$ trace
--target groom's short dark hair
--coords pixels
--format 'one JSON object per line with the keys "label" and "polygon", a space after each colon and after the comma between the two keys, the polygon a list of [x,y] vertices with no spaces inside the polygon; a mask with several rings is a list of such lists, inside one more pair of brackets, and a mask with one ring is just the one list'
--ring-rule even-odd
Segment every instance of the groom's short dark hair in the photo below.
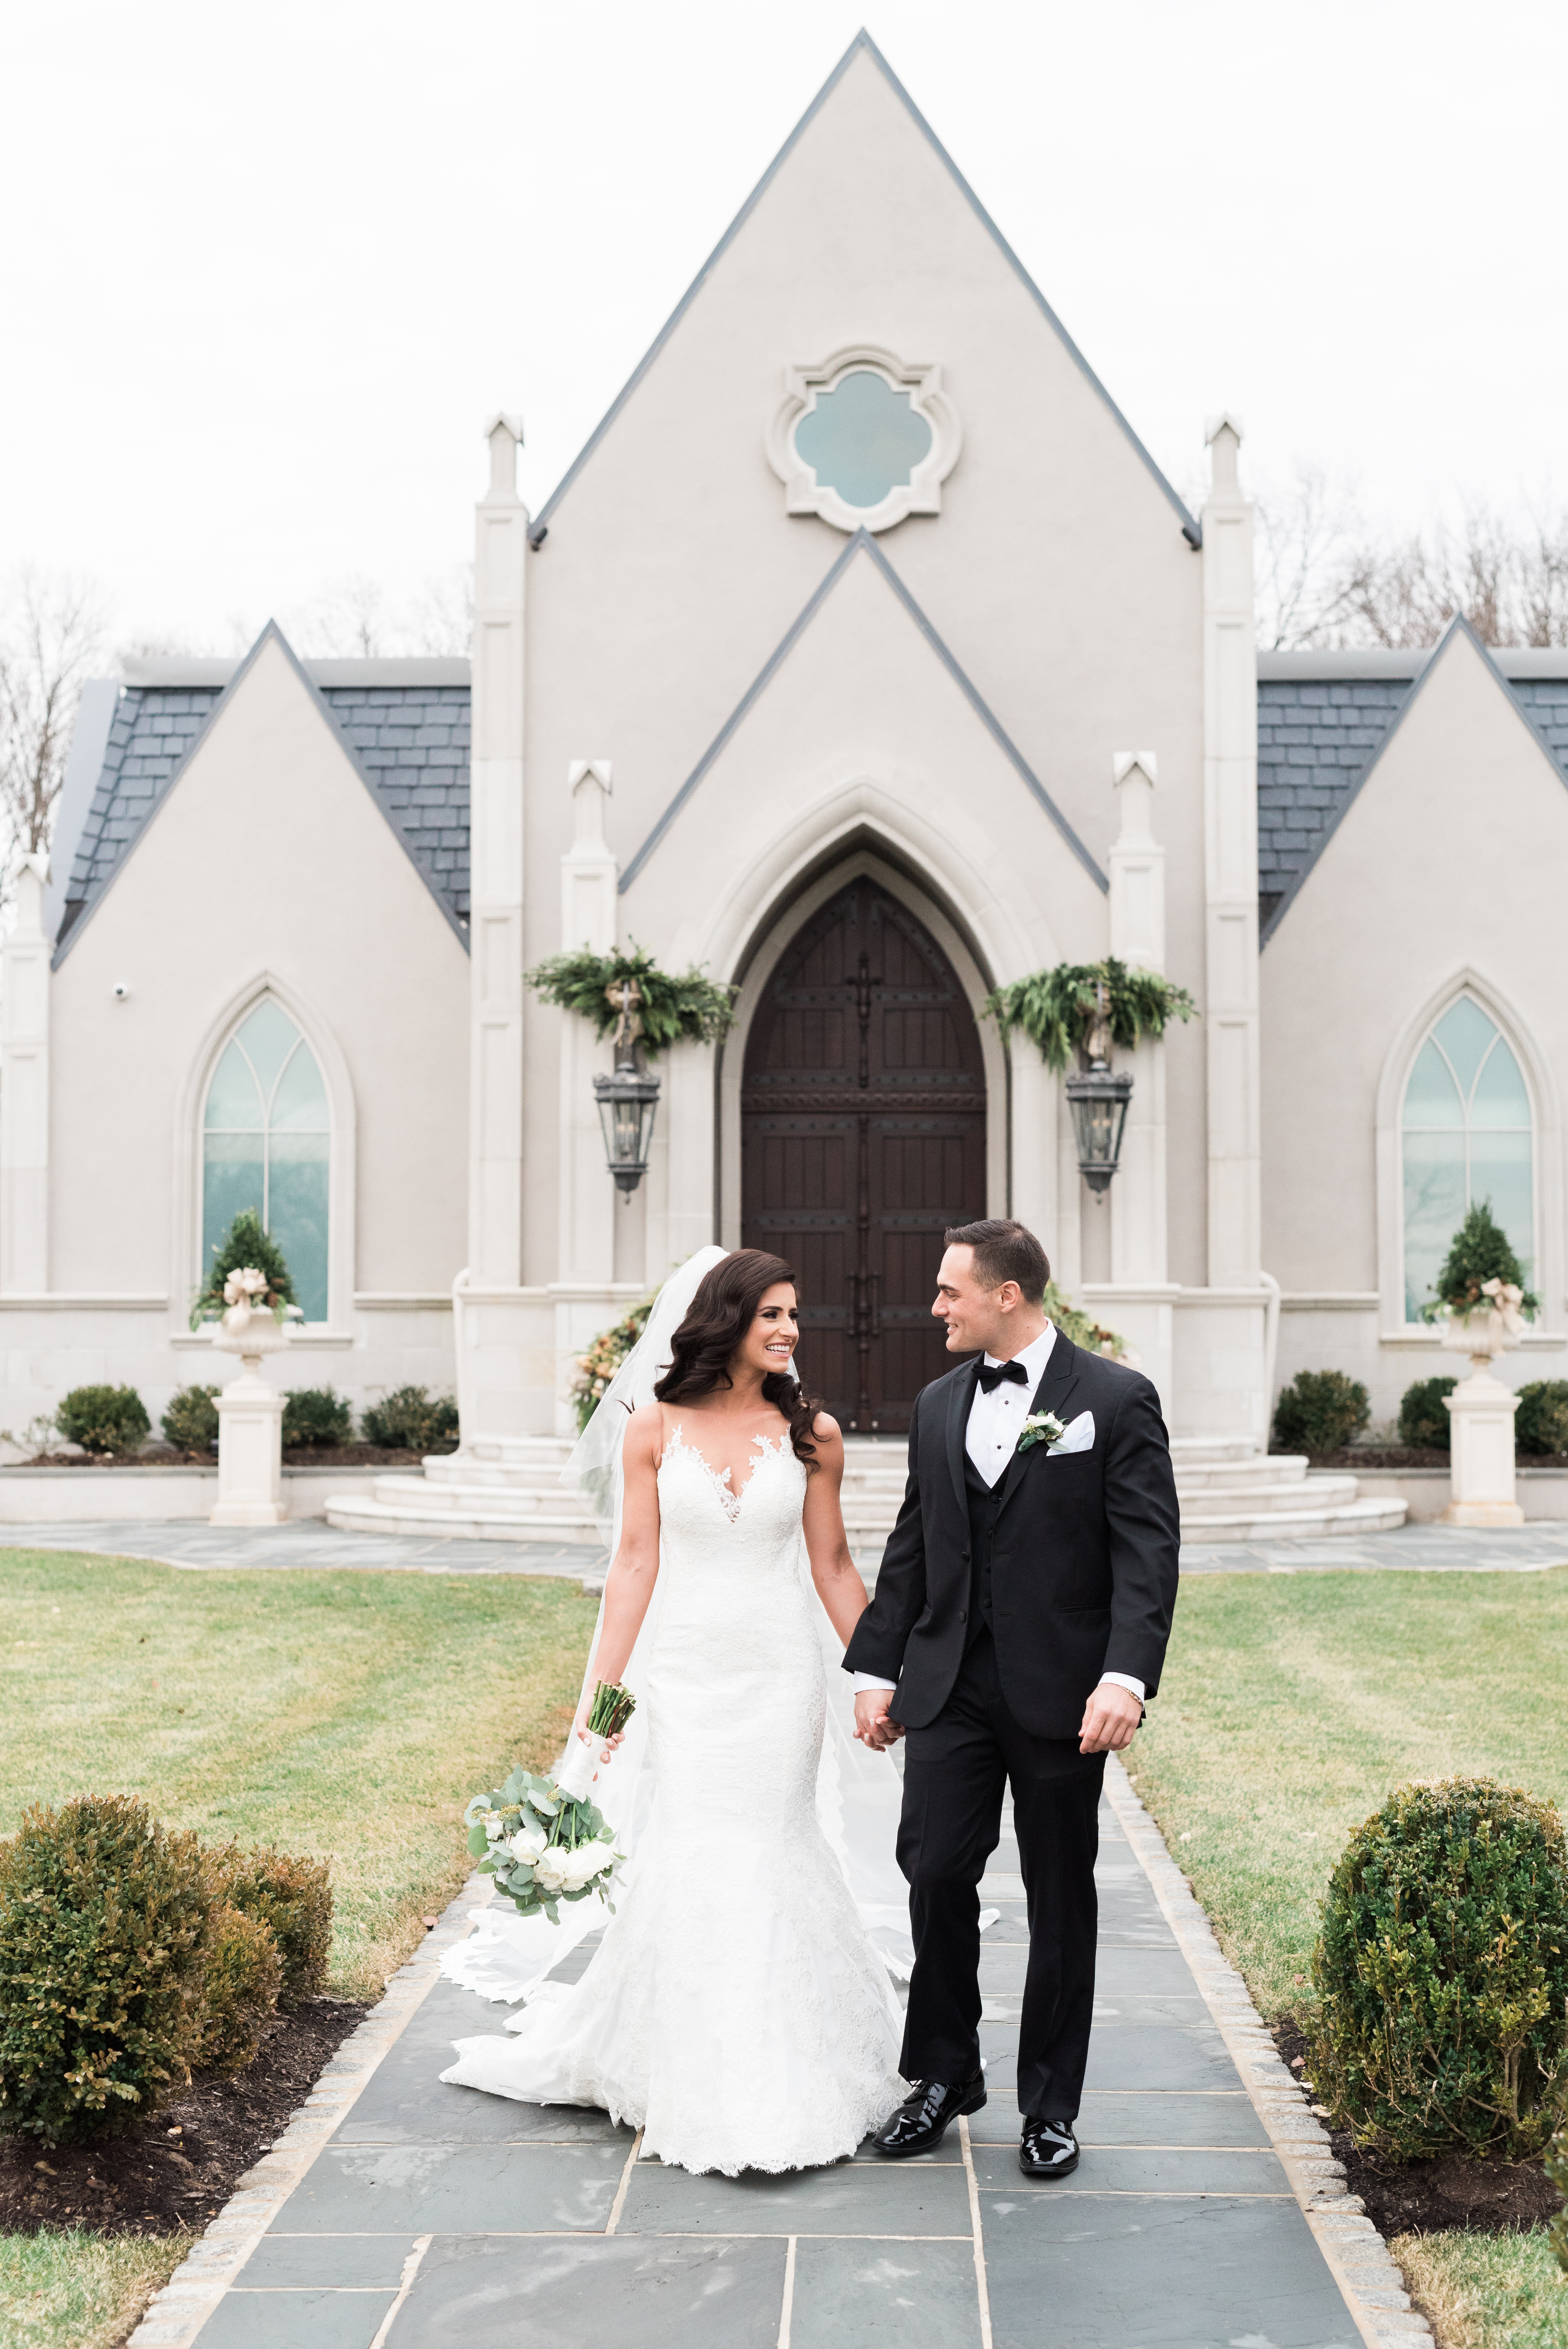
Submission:
{"label": "groom's short dark hair", "polygon": [[971,1247],[975,1277],[984,1287],[994,1289],[1010,1280],[1016,1283],[1025,1301],[1039,1305],[1051,1278],[1048,1259],[1041,1243],[1023,1224],[1009,1218],[986,1218],[945,1230],[945,1245]]}

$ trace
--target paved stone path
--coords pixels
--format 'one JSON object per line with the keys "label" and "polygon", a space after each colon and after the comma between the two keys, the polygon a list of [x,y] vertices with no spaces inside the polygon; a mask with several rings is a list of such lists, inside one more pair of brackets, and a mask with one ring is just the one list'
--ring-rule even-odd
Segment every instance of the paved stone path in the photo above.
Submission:
{"label": "paved stone path", "polygon": [[504,2011],[436,1978],[440,1950],[464,1929],[472,1894],[460,1900],[328,2072],[305,2111],[223,2212],[132,2337],[137,2349],[1338,2349],[1428,2337],[1370,2224],[1345,2193],[1322,2134],[1118,1766],[1113,1765],[1102,1819],[1100,1973],[1077,2176],[1058,2185],[1025,2180],[1016,2168],[1015,2022],[1027,1941],[1016,1847],[1004,1840],[982,1889],[1002,1914],[984,1939],[982,2037],[992,2098],[932,2159],[891,2166],[870,2154],[804,2174],[701,2178],[639,2157],[640,2141],[592,2111],[527,2106],[439,2083],[453,2036],[502,2030]]}
{"label": "paved stone path", "polygon": [[[62,1549],[151,1559],[183,1568],[356,1568],[447,1574],[498,1573],[580,1578],[592,1588],[602,1588],[606,1554],[594,1547],[345,1532],[316,1520],[296,1520],[275,1527],[227,1528],[190,1521],[102,1521],[0,1527],[0,1548]],[[1183,1546],[1182,1571],[1238,1573],[1393,1569],[1425,1571],[1544,1570],[1568,1562],[1568,1519],[1490,1532],[1417,1524],[1365,1537]],[[869,1580],[881,1552],[873,1546],[856,1554]]]}

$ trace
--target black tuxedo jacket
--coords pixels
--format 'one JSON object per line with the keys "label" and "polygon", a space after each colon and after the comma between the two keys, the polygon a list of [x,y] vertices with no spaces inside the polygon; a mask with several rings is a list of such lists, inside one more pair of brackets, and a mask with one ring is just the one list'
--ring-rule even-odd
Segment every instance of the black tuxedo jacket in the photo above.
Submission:
{"label": "black tuxedo jacket", "polygon": [[[1052,1413],[1064,1423],[1092,1409],[1096,1431],[1090,1450],[1052,1457],[1043,1443],[1013,1455],[1000,1483],[992,1565],[992,1620],[1002,1692],[1018,1724],[1038,1737],[1076,1738],[1086,1698],[1106,1670],[1141,1678],[1149,1696],[1157,1690],[1171,1623],[1179,1574],[1179,1514],[1168,1444],[1155,1388],[1142,1374],[1076,1348],[1059,1330],[1029,1409]],[[908,1489],[872,1596],[846,1650],[844,1666],[898,1682],[890,1711],[908,1728],[929,1726],[948,1699],[967,1647],[971,1586],[964,1437],[981,1363],[976,1358],[922,1390],[910,1420]]]}

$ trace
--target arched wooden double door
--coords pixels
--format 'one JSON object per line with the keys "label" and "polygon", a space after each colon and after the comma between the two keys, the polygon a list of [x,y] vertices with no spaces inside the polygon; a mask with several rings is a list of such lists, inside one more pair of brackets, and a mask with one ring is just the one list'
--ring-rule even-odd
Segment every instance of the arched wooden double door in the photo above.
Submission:
{"label": "arched wooden double door", "polygon": [[926,927],[884,888],[864,876],[845,886],[805,922],[774,969],[750,1028],[742,1085],[742,1244],[784,1256],[799,1273],[803,1292],[802,1375],[846,1429],[902,1432],[918,1392],[950,1365],[930,1307],[944,1227],[985,1214],[985,1080],[976,1022],[953,968]]}

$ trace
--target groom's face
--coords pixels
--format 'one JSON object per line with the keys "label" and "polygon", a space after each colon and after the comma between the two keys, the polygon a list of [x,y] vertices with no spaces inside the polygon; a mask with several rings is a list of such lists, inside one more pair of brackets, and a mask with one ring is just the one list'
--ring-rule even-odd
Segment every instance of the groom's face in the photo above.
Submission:
{"label": "groom's face", "polygon": [[940,1262],[932,1314],[945,1324],[947,1350],[957,1352],[986,1350],[1005,1358],[1012,1352],[1012,1317],[1021,1294],[1015,1282],[1008,1281],[999,1288],[985,1288],[975,1277],[972,1247],[967,1245],[949,1246]]}

